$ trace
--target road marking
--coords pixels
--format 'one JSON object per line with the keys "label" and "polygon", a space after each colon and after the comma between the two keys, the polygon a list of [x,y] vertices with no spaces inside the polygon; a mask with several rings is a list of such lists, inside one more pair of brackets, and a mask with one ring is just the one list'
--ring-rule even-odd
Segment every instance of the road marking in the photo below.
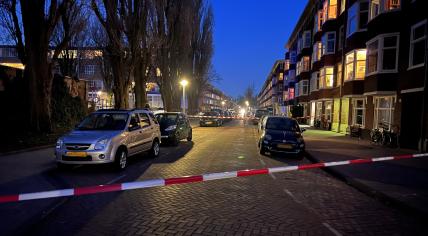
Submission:
{"label": "road marking", "polygon": [[295,196],[288,190],[284,188],[283,191],[288,195],[296,202],[301,204],[301,202],[295,198]]}
{"label": "road marking", "polygon": [[275,180],[276,180],[276,177],[273,173],[269,173],[270,176]]}
{"label": "road marking", "polygon": [[111,184],[117,181],[118,180],[119,180],[125,177],[126,175],[125,174],[120,176],[119,176],[106,183],[107,184]]}
{"label": "road marking", "polygon": [[264,166],[266,166],[266,163],[261,159],[259,159],[259,162]]}
{"label": "road marking", "polygon": [[334,235],[338,236],[342,236],[342,234],[340,233],[335,229],[327,223],[323,222],[325,223],[322,223],[325,227],[331,231]]}

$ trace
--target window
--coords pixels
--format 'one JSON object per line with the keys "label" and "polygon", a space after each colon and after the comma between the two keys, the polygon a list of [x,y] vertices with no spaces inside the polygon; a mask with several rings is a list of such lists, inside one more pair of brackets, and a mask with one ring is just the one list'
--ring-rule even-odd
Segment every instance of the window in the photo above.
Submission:
{"label": "window", "polygon": [[322,43],[320,42],[316,42],[313,47],[312,60],[313,63],[319,61],[321,59],[322,53]]}
{"label": "window", "polygon": [[303,47],[303,40],[301,34],[298,38],[297,43],[297,52],[300,53]]}
{"label": "window", "polygon": [[324,117],[327,122],[331,122],[332,120],[332,101],[326,101],[325,104],[325,112]]}
{"label": "window", "polygon": [[311,32],[309,31],[305,31],[303,35],[303,48],[310,48],[311,46]]}
{"label": "window", "polygon": [[374,100],[375,109],[374,116],[374,128],[385,127],[389,128],[390,130],[393,120],[393,115],[395,103],[395,97],[391,96],[386,96],[388,97],[375,97]]}
{"label": "window", "polygon": [[94,75],[95,73],[95,65],[85,65],[84,70],[84,74],[87,75]]}
{"label": "window", "polygon": [[319,87],[320,89],[327,88],[331,88],[333,87],[334,79],[334,67],[325,67],[320,70],[320,76],[319,80],[320,82]]}
{"label": "window", "polygon": [[339,50],[343,49],[344,43],[344,26],[342,25],[339,30],[338,45],[338,50]]}
{"label": "window", "polygon": [[296,51],[291,51],[290,54],[290,64],[296,64],[297,58],[296,59],[297,55]]}
{"label": "window", "polygon": [[312,72],[310,83],[310,92],[317,91],[319,88],[319,72],[314,72],[313,74]]}
{"label": "window", "polygon": [[302,63],[301,67],[302,71],[300,72],[305,72],[310,70],[310,65],[311,67],[310,61],[310,57],[308,56],[304,56],[301,61]]}
{"label": "window", "polygon": [[398,65],[398,50],[399,38],[398,34],[384,34],[386,35],[381,35],[371,40],[367,44],[367,74],[375,73],[380,72],[396,72]]}
{"label": "window", "polygon": [[284,76],[282,72],[280,72],[279,75],[279,79],[277,80],[282,81],[284,77]]}
{"label": "window", "polygon": [[338,63],[337,65],[336,76],[336,86],[340,86],[342,83],[342,63]]}
{"label": "window", "polygon": [[372,19],[376,17],[377,15],[396,9],[400,8],[400,0],[371,0],[370,3],[370,19]]}
{"label": "window", "polygon": [[141,128],[137,114],[132,114],[130,120],[129,126],[129,130],[131,131]]}
{"label": "window", "polygon": [[340,14],[341,14],[345,11],[346,7],[346,0],[341,0],[340,10]]}
{"label": "window", "polygon": [[366,58],[366,49],[358,49],[360,50],[356,50],[349,52],[351,53],[346,54],[345,61],[345,81],[347,81],[357,79],[364,79],[365,74]]}
{"label": "window", "polygon": [[336,19],[337,17],[337,0],[326,0],[324,1],[323,10],[323,17],[325,20],[324,22],[331,19]]}
{"label": "window", "polygon": [[140,125],[142,128],[150,126],[150,120],[147,114],[145,113],[141,113],[139,114],[140,118]]}
{"label": "window", "polygon": [[336,33],[334,32],[327,32],[327,33],[323,35],[322,40],[323,51],[323,55],[328,54],[334,54],[335,52],[335,40]]}
{"label": "window", "polygon": [[286,59],[284,65],[284,70],[289,70],[290,66],[290,60],[288,59]]}
{"label": "window", "polygon": [[426,29],[426,25],[427,21],[425,20],[413,26],[412,25],[411,32],[410,44],[409,63],[409,67],[411,68],[423,66],[425,63],[425,55],[426,47],[425,49],[426,33],[427,35]]}
{"label": "window", "polygon": [[309,81],[307,80],[302,80],[301,82],[300,80],[299,87],[299,94],[300,96],[307,95],[308,95],[308,91]]}
{"label": "window", "polygon": [[0,53],[1,51],[0,55],[1,57],[14,58],[18,57],[18,53],[16,49],[17,48],[0,48]]}
{"label": "window", "polygon": [[300,83],[295,83],[295,87],[294,92],[295,92],[294,96],[297,97],[299,97],[300,96],[299,91],[299,89]]}
{"label": "window", "polygon": [[292,87],[291,86],[288,90],[288,100],[290,100],[294,99],[295,95],[294,92],[294,88]]}
{"label": "window", "polygon": [[320,121],[321,120],[322,110],[322,102],[317,102],[316,105],[316,119]]}
{"label": "window", "polygon": [[352,104],[352,115],[353,113],[352,120],[352,124],[354,125],[358,125],[364,127],[365,108],[365,100],[363,99],[353,99]]}
{"label": "window", "polygon": [[368,2],[356,2],[350,7],[348,11],[347,30],[347,37],[351,36],[353,34],[358,31],[360,31],[366,28],[368,20],[369,11],[369,7]]}

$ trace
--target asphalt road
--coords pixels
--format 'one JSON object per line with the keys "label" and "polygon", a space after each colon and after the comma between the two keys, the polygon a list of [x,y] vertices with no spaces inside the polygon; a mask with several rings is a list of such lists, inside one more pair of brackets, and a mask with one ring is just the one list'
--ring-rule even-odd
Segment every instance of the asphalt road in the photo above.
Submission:
{"label": "asphalt road", "polygon": [[[0,231],[2,235],[132,235],[138,234],[153,235],[355,235],[427,235],[427,228],[418,220],[367,196],[320,170],[309,170],[189,184],[67,198],[63,198],[3,204],[0,205]],[[0,194],[7,194],[121,182],[236,170],[254,168],[259,168],[309,163],[307,159],[299,160],[294,158],[278,156],[259,156],[256,145],[257,133],[255,126],[246,124],[242,121],[232,121],[221,127],[199,127],[194,129],[192,142],[182,141],[178,147],[162,146],[160,158],[153,159],[145,155],[134,157],[125,172],[116,172],[108,166],[78,166],[69,170],[58,170],[53,161],[53,149],[48,149],[0,157]],[[309,143],[311,137],[305,137]]]}

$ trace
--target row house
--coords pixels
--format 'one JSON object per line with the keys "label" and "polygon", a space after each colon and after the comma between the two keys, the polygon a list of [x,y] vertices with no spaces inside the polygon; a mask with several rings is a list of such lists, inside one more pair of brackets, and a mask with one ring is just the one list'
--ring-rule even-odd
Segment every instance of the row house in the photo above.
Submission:
{"label": "row house", "polygon": [[264,109],[272,110],[274,114],[278,115],[279,114],[285,114],[286,112],[284,104],[284,98],[283,94],[284,90],[284,81],[285,77],[284,73],[285,61],[287,60],[277,60],[274,64],[262,88],[257,97],[258,107]]}
{"label": "row house", "polygon": [[338,132],[347,133],[353,125],[363,129],[363,136],[368,137],[371,130],[377,128],[384,128],[400,133],[400,142],[403,147],[423,149],[428,144],[427,135],[428,110],[426,85],[427,75],[427,17],[428,1],[424,0],[309,0],[286,45],[287,52],[285,58],[288,64],[284,72],[286,78],[291,76],[290,80],[285,83],[283,96],[288,98],[284,104],[289,108],[299,106],[303,110],[300,119],[310,125]]}

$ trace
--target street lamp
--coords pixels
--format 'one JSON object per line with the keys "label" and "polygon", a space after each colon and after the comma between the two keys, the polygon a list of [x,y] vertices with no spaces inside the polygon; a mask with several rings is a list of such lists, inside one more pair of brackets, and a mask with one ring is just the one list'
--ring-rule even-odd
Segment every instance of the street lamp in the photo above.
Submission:
{"label": "street lamp", "polygon": [[226,101],[222,101],[221,103],[223,108],[224,111],[225,102]]}
{"label": "street lamp", "polygon": [[249,100],[245,101],[246,106],[248,107],[249,105],[249,101],[247,101]]}
{"label": "street lamp", "polygon": [[185,106],[186,102],[185,104],[185,88],[188,84],[188,81],[186,79],[182,79],[180,82],[180,84],[183,88],[183,92],[182,103],[183,101],[182,108],[184,114],[185,112],[185,108],[186,110]]}

